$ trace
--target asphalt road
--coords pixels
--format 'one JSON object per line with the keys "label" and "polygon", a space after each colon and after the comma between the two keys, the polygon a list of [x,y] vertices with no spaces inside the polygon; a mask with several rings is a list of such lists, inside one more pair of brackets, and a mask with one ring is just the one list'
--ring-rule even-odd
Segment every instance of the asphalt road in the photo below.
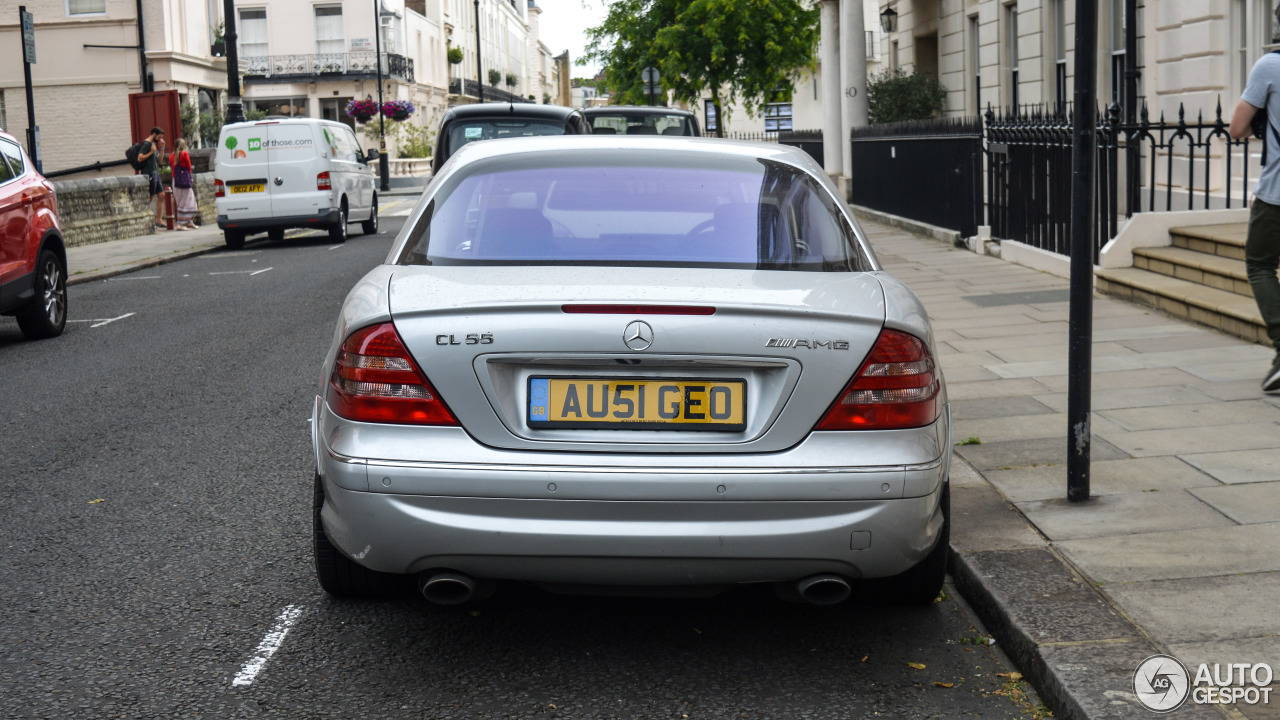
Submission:
{"label": "asphalt road", "polygon": [[307,419],[340,302],[357,278],[383,258],[403,218],[387,217],[408,206],[387,205],[381,234],[334,246],[323,238],[251,242],[244,251],[216,253],[71,288],[69,328],[58,340],[26,342],[11,318],[0,318],[0,703],[0,718],[180,718],[301,717],[370,718],[698,718],[1027,717],[1007,667],[954,596],[926,608],[814,607],[783,604],[766,589],[746,589],[708,600],[652,600],[558,597],[528,587],[506,587],[479,608],[447,611],[410,598],[373,602],[333,601],[321,592],[312,575],[310,541],[312,472]]}

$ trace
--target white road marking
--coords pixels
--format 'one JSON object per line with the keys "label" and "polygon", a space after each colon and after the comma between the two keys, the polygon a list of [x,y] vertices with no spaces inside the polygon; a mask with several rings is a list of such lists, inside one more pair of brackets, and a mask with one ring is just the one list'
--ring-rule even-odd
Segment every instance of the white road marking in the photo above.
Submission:
{"label": "white road marking", "polygon": [[384,213],[380,212],[379,215],[384,215],[388,217],[405,217],[409,216],[412,212],[413,208],[411,207],[403,210],[388,213]]}
{"label": "white road marking", "polygon": [[208,274],[212,276],[216,275],[239,274],[250,274],[255,271],[249,270],[240,270],[238,271],[225,271],[211,272]]}
{"label": "white road marking", "polygon": [[214,253],[197,256],[203,259],[223,259],[231,257],[236,257],[247,256],[261,253],[261,250],[250,250],[248,251],[235,251]]}
{"label": "white road marking", "polygon": [[92,328],[97,328],[108,324],[134,315],[134,311],[117,317],[108,319],[93,320],[85,321],[96,323],[89,326]]}
{"label": "white road marking", "polygon": [[244,686],[252,684],[267,662],[280,647],[293,624],[303,613],[303,607],[289,604],[279,615],[274,626],[264,637],[255,650],[253,656],[243,665],[241,670],[232,681],[232,686]]}
{"label": "white road marking", "polygon": [[342,245],[336,245],[329,248],[327,249],[332,250],[338,249],[344,246]]}
{"label": "white road marking", "polygon": [[254,276],[263,273],[267,272],[273,269],[273,267],[269,267],[264,269],[253,272],[250,273],[250,276]]}
{"label": "white road marking", "polygon": [[122,276],[113,279],[117,280],[140,280],[161,279],[163,276]]}

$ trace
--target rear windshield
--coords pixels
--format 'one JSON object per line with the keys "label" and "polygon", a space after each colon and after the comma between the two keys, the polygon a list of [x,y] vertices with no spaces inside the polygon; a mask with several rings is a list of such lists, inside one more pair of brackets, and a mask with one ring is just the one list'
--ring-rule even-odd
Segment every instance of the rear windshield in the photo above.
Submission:
{"label": "rear windshield", "polygon": [[827,271],[867,270],[870,263],[857,249],[852,230],[830,197],[810,176],[785,163],[751,158],[720,158],[677,166],[637,163],[633,152],[628,164],[556,164],[533,158],[493,158],[468,176],[450,175],[424,214],[408,232],[408,242],[398,260],[399,264],[506,265],[629,265]]}
{"label": "rear windshield", "polygon": [[634,115],[620,114],[593,114],[589,118],[594,134],[646,135],[691,136],[695,135],[692,124],[688,116],[675,114],[671,115],[638,114]]}
{"label": "rear windshield", "polygon": [[563,121],[544,119],[479,119],[452,123],[448,130],[448,136],[450,152],[455,152],[467,143],[480,140],[534,136],[557,135],[565,134],[565,125]]}

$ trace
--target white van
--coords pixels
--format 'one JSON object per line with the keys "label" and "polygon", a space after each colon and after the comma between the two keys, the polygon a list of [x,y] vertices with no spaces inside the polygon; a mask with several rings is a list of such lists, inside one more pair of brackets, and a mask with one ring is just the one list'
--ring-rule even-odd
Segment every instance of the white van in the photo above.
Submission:
{"label": "white van", "polygon": [[223,125],[218,142],[215,172],[217,224],[223,230],[227,247],[241,249],[247,235],[265,231],[272,240],[282,239],[286,228],[325,228],[334,242],[346,240],[348,222],[359,221],[365,234],[376,234],[378,225],[375,173],[371,165],[377,151],[364,155],[353,132],[347,125],[333,121],[305,118],[283,118]]}

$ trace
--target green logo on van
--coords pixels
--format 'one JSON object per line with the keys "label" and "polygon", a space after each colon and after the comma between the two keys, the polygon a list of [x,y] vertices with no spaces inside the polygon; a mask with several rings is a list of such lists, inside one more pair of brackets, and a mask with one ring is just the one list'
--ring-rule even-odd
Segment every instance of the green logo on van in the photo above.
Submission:
{"label": "green logo on van", "polygon": [[228,136],[225,141],[225,145],[228,150],[234,150],[238,143],[236,136]]}
{"label": "green logo on van", "polygon": [[247,150],[252,151],[262,150],[262,142],[260,138],[250,138],[247,142]]}

